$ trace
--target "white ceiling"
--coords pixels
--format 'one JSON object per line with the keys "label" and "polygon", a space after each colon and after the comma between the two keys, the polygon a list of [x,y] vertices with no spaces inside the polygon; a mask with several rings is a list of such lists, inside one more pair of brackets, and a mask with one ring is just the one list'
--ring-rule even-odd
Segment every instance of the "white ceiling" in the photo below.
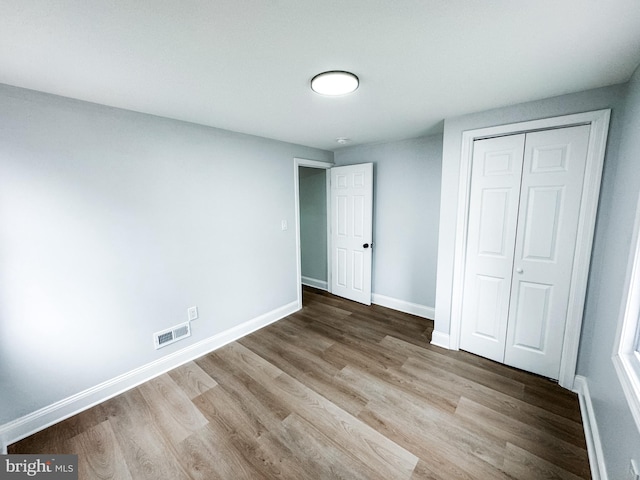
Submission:
{"label": "white ceiling", "polygon": [[[331,150],[339,148],[336,137],[352,138],[350,145],[408,138],[441,131],[443,118],[627,81],[640,60],[640,0],[128,0],[0,0],[0,82],[103,104]],[[333,99],[316,95],[309,89],[309,81],[318,72],[335,69],[352,71],[361,78],[361,87],[352,95]]]}

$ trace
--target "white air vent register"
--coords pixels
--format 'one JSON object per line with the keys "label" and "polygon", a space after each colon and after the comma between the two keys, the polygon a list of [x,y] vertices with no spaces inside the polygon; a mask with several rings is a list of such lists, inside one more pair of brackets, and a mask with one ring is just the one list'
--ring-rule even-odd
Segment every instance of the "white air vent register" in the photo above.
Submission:
{"label": "white air vent register", "polygon": [[186,322],[168,329],[158,332],[154,333],[154,339],[155,349],[158,349],[173,343],[179,340],[191,336],[190,322]]}

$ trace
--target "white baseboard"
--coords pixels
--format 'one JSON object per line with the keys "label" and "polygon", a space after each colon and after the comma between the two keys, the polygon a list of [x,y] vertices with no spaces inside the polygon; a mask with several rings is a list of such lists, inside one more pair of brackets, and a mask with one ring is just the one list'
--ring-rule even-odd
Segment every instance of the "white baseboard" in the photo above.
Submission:
{"label": "white baseboard", "polygon": [[94,406],[166,372],[230,343],[299,310],[298,302],[295,301],[220,333],[126,373],[43,408],[0,426],[0,443],[1,453],[6,453],[7,446],[19,440]]}
{"label": "white baseboard", "polygon": [[433,319],[435,315],[435,310],[434,308],[397,299],[374,293],[372,295],[372,303],[403,312],[429,319]]}
{"label": "white baseboard", "polygon": [[589,391],[587,378],[576,374],[575,378],[573,391],[578,394],[583,424],[586,440],[591,472],[593,480],[608,480],[604,459],[604,454],[593,408],[592,400]]}
{"label": "white baseboard", "polygon": [[327,281],[319,280],[314,278],[303,276],[301,278],[301,283],[304,285],[312,287],[326,291],[328,291],[328,283]]}
{"label": "white baseboard", "polygon": [[450,349],[450,335],[447,333],[445,333],[434,330],[432,333],[432,337],[431,344],[443,348]]}

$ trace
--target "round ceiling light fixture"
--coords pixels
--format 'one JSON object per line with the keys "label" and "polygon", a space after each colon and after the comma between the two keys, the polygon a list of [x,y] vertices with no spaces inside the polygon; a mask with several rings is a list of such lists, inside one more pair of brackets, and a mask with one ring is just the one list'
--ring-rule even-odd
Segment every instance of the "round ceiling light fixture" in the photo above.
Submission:
{"label": "round ceiling light fixture", "polygon": [[352,73],[344,71],[327,71],[314,76],[311,81],[311,87],[313,91],[319,94],[329,96],[336,96],[345,95],[351,93],[357,89],[359,85],[359,80],[357,76]]}

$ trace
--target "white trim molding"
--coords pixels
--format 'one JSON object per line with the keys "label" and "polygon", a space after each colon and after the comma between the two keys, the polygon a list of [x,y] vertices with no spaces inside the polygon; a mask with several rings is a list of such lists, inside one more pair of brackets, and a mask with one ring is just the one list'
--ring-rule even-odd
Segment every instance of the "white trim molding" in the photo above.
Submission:
{"label": "white trim molding", "polygon": [[586,442],[591,472],[593,480],[608,480],[602,444],[597,425],[591,397],[588,386],[588,382],[586,378],[576,374],[574,381],[574,386],[573,391],[578,394],[581,413]]}
{"label": "white trim molding", "polygon": [[220,333],[109,380],[0,426],[0,445],[2,453],[6,453],[7,446],[17,441],[107,400],[177,367],[204,355],[283,318],[299,310],[297,300]]}
{"label": "white trim molding", "polygon": [[447,349],[450,349],[450,336],[449,334],[434,330],[432,333],[432,338],[431,345],[432,345]]}
{"label": "white trim molding", "polygon": [[569,297],[569,305],[563,343],[563,349],[558,380],[560,385],[568,389],[572,389],[576,370],[578,349],[595,224],[610,116],[611,110],[596,111],[470,130],[463,132],[461,153],[456,232],[454,251],[454,265],[451,295],[451,312],[449,338],[449,349],[458,350],[460,345],[461,319],[464,279],[464,268],[466,261],[466,250],[469,198],[471,182],[471,167],[473,151],[473,142],[478,139],[556,128],[580,125],[590,125],[590,134],[577,237]]}
{"label": "white trim molding", "polygon": [[640,355],[637,350],[640,332],[640,196],[637,205],[629,258],[625,282],[626,291],[623,295],[614,347],[612,360],[630,410],[635,421],[637,429],[640,433]]}
{"label": "white trim molding", "polygon": [[402,300],[390,297],[375,293],[372,293],[372,303],[378,305],[402,312],[433,320],[435,316],[435,308]]}
{"label": "white trim molding", "polygon": [[301,280],[302,285],[308,286],[322,290],[327,291],[328,291],[328,282],[325,280],[321,280],[309,277],[303,276],[302,275]]}

